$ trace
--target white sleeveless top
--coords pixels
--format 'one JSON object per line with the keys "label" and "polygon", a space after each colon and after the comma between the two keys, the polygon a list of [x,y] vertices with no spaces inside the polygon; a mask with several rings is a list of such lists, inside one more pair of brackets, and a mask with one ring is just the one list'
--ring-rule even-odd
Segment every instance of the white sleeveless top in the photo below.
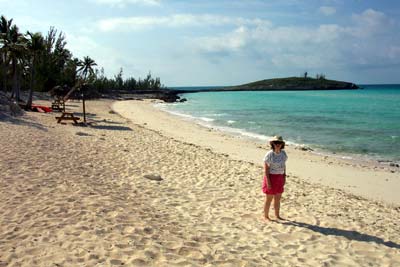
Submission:
{"label": "white sleeveless top", "polygon": [[266,154],[264,158],[264,162],[269,166],[269,173],[272,174],[284,174],[286,165],[285,164],[288,158],[287,155],[283,149],[279,154],[278,154],[271,150]]}

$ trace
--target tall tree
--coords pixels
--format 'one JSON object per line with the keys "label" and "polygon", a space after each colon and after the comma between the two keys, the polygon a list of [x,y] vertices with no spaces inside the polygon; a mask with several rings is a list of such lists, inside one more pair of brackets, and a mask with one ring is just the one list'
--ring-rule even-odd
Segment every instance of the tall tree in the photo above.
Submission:
{"label": "tall tree", "polygon": [[29,37],[27,45],[28,50],[30,57],[30,83],[29,94],[28,99],[26,104],[26,108],[31,108],[32,103],[33,91],[35,89],[36,85],[36,69],[38,62],[41,53],[43,53],[45,47],[44,44],[44,39],[41,33],[37,32],[38,33],[32,33],[28,32],[27,34]]}
{"label": "tall tree", "polygon": [[[79,68],[78,69],[82,77],[84,82],[86,82],[88,78],[88,73],[89,75],[89,77],[94,77],[95,74],[94,71],[93,67],[97,65],[93,59],[92,60],[89,56],[85,56],[83,60],[78,63]],[[84,95],[83,88],[81,88],[83,105],[83,109],[84,123],[86,123],[85,101],[85,97]],[[87,87],[87,84],[82,84],[82,87]]]}
{"label": "tall tree", "polygon": [[65,69],[72,57],[71,53],[66,47],[66,43],[64,34],[62,32],[58,33],[52,26],[45,37],[44,35],[44,48],[43,53],[40,54],[36,71],[37,76],[36,80],[38,89],[41,90],[47,91],[51,89],[57,85],[63,86],[67,83],[68,86],[72,86],[75,83],[74,78],[71,84],[71,78],[65,79]]}
{"label": "tall tree", "polygon": [[12,70],[12,85],[13,83],[12,90],[12,94],[17,102],[20,100],[20,84],[18,80],[19,79],[18,68],[18,64],[22,62],[24,55],[25,57],[27,40],[24,35],[19,32],[19,28],[15,25],[13,25],[8,32],[4,35],[2,35],[2,39],[3,47],[7,52],[11,60]]}
{"label": "tall tree", "polygon": [[98,65],[97,64],[93,59],[92,60],[89,56],[85,56],[83,60],[78,63],[79,68],[78,69],[79,73],[80,72],[82,78],[86,81],[88,77],[88,73],[89,75],[89,77],[95,75],[93,67]]}
{"label": "tall tree", "polygon": [[7,20],[5,16],[2,15],[0,18],[0,45],[1,43],[0,52],[1,71],[2,75],[2,89],[7,92],[7,68],[9,64],[8,51],[8,45],[7,38],[9,38],[12,23],[13,19]]}
{"label": "tall tree", "polygon": [[72,87],[76,84],[77,76],[77,72],[79,61],[80,60],[76,58],[71,59],[73,58],[67,60],[62,73],[59,84],[62,85],[70,87]]}

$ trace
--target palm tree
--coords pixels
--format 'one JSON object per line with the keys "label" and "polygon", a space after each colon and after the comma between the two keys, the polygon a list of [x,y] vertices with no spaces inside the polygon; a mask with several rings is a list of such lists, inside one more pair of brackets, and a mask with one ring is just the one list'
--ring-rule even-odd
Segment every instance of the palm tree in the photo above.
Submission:
{"label": "palm tree", "polygon": [[[87,80],[87,75],[93,76],[95,75],[94,72],[93,66],[95,66],[97,65],[93,59],[92,59],[88,56],[86,56],[82,62],[81,60],[78,64],[79,67],[78,70],[83,78],[83,82]],[[84,122],[86,123],[86,119],[85,102],[84,92],[82,90],[83,109]],[[86,86],[84,83],[82,86],[81,84],[81,89]]]}
{"label": "palm tree", "polygon": [[22,61],[23,58],[26,54],[26,46],[27,40],[24,36],[24,35],[19,32],[19,28],[15,25],[13,25],[10,31],[10,40],[9,49],[11,58],[13,75],[13,94],[17,103],[20,99],[20,87],[18,79],[18,63]]}
{"label": "palm tree", "polygon": [[31,56],[30,61],[30,70],[31,74],[30,81],[30,86],[28,99],[26,104],[26,108],[30,109],[32,104],[33,91],[36,85],[36,81],[35,72],[38,61],[40,55],[43,51],[45,47],[44,44],[44,39],[41,33],[38,32],[33,34],[28,31],[27,34],[30,37],[28,41],[27,46],[30,56]]}
{"label": "palm tree", "polygon": [[96,64],[95,61],[88,56],[85,56],[83,60],[78,63],[79,68],[78,69],[78,73],[79,71],[81,75],[84,80],[86,81],[88,73],[90,75],[89,77],[94,75],[94,71],[93,66],[97,66],[97,62]]}
{"label": "palm tree", "polygon": [[2,15],[0,18],[0,45],[1,43],[0,52],[0,60],[2,68],[3,82],[2,90],[7,91],[7,67],[9,63],[8,60],[8,46],[5,44],[7,43],[6,39],[8,38],[12,23],[12,19],[8,20]]}
{"label": "palm tree", "polygon": [[10,57],[12,66],[13,82],[12,92],[12,96],[15,97],[17,103],[20,99],[20,90],[18,80],[18,63],[22,61],[23,58],[26,54],[26,38],[19,32],[19,28],[14,24],[6,33],[2,33],[2,39],[1,37],[2,46],[2,50]]}

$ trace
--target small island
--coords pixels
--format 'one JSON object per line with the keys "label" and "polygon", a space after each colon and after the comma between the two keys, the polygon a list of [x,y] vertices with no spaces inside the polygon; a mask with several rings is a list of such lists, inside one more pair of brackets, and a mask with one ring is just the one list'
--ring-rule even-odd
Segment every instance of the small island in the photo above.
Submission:
{"label": "small island", "polygon": [[187,93],[212,92],[237,91],[287,91],[320,90],[350,90],[359,89],[360,87],[353,83],[326,79],[324,75],[319,75],[315,78],[307,77],[306,75],[303,77],[293,77],[281,78],[267,79],[244,84],[240,85],[197,90],[176,90],[174,89],[160,90],[159,98],[167,102],[182,102],[187,99],[180,99],[179,95]]}
{"label": "small island", "polygon": [[329,80],[324,78],[298,77],[290,77],[286,78],[267,79],[249,83],[241,85],[224,88],[226,90],[330,90],[353,89],[360,89],[357,85],[353,83],[333,80]]}
{"label": "small island", "polygon": [[[267,79],[244,84],[235,86],[229,86],[220,88],[216,88],[197,90],[191,90],[190,93],[195,92],[202,92],[235,91],[276,91],[283,90],[287,91],[302,90],[345,90],[360,89],[357,85],[353,83],[341,81],[331,80],[325,79],[322,75],[322,77],[313,78],[309,77],[293,77],[281,78]],[[180,90],[171,90],[174,91],[178,91],[181,93],[188,93],[188,91]]]}

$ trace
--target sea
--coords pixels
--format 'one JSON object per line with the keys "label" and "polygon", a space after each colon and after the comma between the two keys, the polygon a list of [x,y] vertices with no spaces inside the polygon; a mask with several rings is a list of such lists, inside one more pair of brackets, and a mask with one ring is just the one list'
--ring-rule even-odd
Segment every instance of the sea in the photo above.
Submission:
{"label": "sea", "polygon": [[180,96],[188,101],[181,103],[159,104],[158,107],[181,118],[237,136],[261,143],[265,143],[271,136],[282,135],[289,145],[311,148],[316,153],[327,154],[339,157],[351,159],[372,160],[393,165],[400,163],[400,85],[361,85],[362,89],[354,90],[287,91],[211,92],[190,93],[191,90],[199,90],[218,87],[177,87],[172,89],[188,90]]}

